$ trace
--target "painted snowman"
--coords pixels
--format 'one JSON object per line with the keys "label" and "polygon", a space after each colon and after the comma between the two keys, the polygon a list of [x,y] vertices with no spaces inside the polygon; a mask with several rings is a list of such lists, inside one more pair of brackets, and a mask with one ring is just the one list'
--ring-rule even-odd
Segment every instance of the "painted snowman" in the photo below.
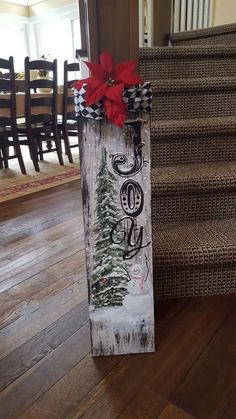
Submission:
{"label": "painted snowman", "polygon": [[130,280],[128,286],[128,294],[125,296],[123,304],[127,312],[134,315],[140,315],[148,313],[152,308],[151,286],[150,282],[147,278],[148,274],[146,267],[140,264],[134,264],[131,269],[130,274]]}

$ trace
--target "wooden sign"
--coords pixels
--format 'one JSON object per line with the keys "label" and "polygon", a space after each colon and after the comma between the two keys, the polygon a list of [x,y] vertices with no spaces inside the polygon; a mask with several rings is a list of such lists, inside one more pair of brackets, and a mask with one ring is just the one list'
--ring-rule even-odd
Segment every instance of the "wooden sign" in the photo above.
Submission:
{"label": "wooden sign", "polygon": [[154,322],[151,225],[150,190],[150,137],[149,124],[141,119],[127,121],[124,130],[104,121],[96,121],[80,117],[78,124],[80,135],[81,170],[87,267],[92,348],[93,356],[131,353],[150,352],[154,351]]}

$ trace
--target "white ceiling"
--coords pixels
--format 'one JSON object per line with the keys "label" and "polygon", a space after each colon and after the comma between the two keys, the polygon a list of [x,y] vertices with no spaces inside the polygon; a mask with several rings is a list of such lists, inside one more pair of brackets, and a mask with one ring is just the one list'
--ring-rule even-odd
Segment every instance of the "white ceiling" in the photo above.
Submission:
{"label": "white ceiling", "polygon": [[38,3],[40,3],[45,0],[0,0],[7,3],[9,3],[23,5],[32,5]]}

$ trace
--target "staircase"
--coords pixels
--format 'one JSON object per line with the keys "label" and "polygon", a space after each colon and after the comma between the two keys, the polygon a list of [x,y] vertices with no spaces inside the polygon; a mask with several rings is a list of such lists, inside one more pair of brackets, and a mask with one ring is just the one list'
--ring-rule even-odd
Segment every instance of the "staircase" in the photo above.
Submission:
{"label": "staircase", "polygon": [[154,94],[151,121],[152,194],[152,211],[155,297],[159,299],[178,297],[231,293],[236,291],[236,70],[236,44],[223,46],[215,45],[199,45],[147,48],[140,49],[140,72],[145,80],[151,80]]}
{"label": "staircase", "polygon": [[229,44],[236,43],[236,23],[231,24],[212,27],[205,29],[201,29],[189,31],[180,32],[171,34],[169,38],[172,46],[192,45],[196,45],[225,44],[225,45]]}

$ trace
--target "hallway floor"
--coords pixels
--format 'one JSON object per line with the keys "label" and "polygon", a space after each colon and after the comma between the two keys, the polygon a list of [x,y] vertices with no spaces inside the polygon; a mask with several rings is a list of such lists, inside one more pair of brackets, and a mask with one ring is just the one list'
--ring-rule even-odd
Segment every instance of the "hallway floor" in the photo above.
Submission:
{"label": "hallway floor", "polygon": [[87,302],[87,286],[85,276],[85,264],[82,211],[80,184],[76,181],[25,197],[3,203],[0,208],[0,328],[0,382],[1,386],[0,405],[0,419],[9,419],[97,418],[108,419],[122,418],[201,419],[235,419],[236,405],[235,389],[236,375],[236,295],[162,301],[158,303],[156,309],[156,352],[152,354],[110,357],[93,359],[90,354],[90,341]]}

